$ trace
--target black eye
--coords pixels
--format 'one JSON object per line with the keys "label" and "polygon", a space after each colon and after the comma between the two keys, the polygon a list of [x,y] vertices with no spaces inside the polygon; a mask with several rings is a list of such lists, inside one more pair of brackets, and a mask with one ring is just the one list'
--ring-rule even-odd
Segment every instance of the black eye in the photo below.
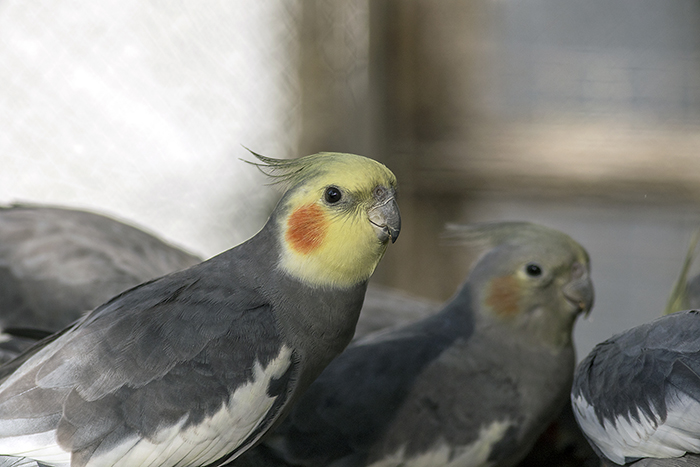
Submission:
{"label": "black eye", "polygon": [[538,264],[534,263],[530,263],[525,266],[525,270],[528,275],[533,277],[537,277],[541,276],[542,272],[541,268]]}
{"label": "black eye", "polygon": [[341,190],[334,186],[330,186],[326,188],[324,196],[326,201],[331,204],[334,204],[341,200],[342,196]]}

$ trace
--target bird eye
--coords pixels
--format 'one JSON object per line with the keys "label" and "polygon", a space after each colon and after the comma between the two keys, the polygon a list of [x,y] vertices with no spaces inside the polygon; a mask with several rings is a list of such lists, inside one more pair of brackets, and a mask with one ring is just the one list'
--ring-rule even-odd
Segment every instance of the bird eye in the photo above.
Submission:
{"label": "bird eye", "polygon": [[525,270],[528,275],[532,277],[538,277],[542,275],[542,269],[538,264],[534,263],[529,263],[525,266]]}
{"label": "bird eye", "polygon": [[341,200],[342,196],[340,189],[334,186],[328,186],[325,191],[324,197],[327,202],[331,204],[334,204]]}

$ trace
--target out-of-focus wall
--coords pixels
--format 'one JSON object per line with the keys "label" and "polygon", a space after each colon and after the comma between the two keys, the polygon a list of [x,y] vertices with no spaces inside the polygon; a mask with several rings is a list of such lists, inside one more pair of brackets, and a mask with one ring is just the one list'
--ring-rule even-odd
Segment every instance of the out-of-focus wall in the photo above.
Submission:
{"label": "out-of-focus wall", "polygon": [[598,300],[590,321],[577,324],[580,354],[615,332],[660,315],[679,269],[692,231],[700,222],[700,5],[691,0],[595,2],[524,0],[513,2],[473,1],[388,0],[371,3],[371,81],[377,125],[373,127],[374,150],[396,171],[400,181],[404,228],[400,239],[381,264],[375,280],[442,301],[452,294],[465,275],[474,253],[443,245],[439,239],[444,223],[510,219],[531,220],[564,230],[587,247],[591,255]]}

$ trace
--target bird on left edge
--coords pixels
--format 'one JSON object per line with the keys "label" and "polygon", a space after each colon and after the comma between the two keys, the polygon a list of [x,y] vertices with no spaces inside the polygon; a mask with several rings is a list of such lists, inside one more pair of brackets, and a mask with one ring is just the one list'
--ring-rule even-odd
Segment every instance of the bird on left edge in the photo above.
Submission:
{"label": "bird on left edge", "polygon": [[377,161],[350,154],[322,153],[294,160],[279,160],[256,155],[261,169],[289,187],[262,230],[248,241],[193,267],[141,284],[103,304],[74,325],[50,337],[0,369],[0,456],[0,466],[32,459],[39,465],[66,466],[185,466],[218,465],[236,457],[257,442],[333,358],[350,342],[364,298],[367,282],[384,253],[389,240],[396,241],[400,228],[395,176]]}
{"label": "bird on left edge", "polygon": [[202,259],[165,242],[143,230],[103,215],[82,210],[55,206],[22,204],[15,204],[8,206],[0,206],[0,364],[9,361],[41,338],[60,330],[115,295],[143,282],[200,263]]}

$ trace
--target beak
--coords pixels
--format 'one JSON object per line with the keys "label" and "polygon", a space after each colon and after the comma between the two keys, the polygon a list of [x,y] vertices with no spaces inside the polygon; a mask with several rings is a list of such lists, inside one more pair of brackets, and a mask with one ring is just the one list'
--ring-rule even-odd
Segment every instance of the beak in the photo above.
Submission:
{"label": "beak", "polygon": [[593,285],[586,267],[579,263],[574,263],[572,270],[572,280],[563,287],[563,293],[566,299],[575,305],[578,309],[577,313],[583,313],[586,318],[589,315],[594,302],[594,290]]}
{"label": "beak", "polygon": [[401,220],[399,208],[395,198],[395,192],[392,190],[385,190],[385,196],[377,200],[376,204],[368,210],[369,221],[373,226],[381,243],[386,243],[390,238],[393,244],[399,236],[401,225]]}

